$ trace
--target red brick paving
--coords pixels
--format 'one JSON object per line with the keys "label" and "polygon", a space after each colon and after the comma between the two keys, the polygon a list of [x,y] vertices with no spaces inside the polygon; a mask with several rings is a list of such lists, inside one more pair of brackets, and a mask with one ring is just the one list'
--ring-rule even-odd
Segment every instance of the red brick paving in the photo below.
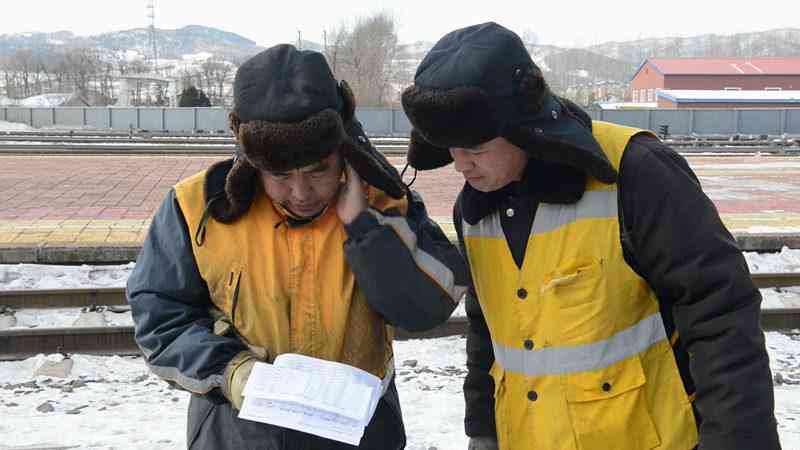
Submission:
{"label": "red brick paving", "polygon": [[[207,167],[220,158],[177,156],[0,156],[0,220],[119,219],[147,219],[154,213],[170,188],[178,181]],[[800,214],[800,158],[744,157],[689,158],[690,162],[700,177],[704,187],[722,213],[758,213],[773,210]],[[423,195],[430,215],[437,217],[450,217],[452,205],[463,183],[461,176],[450,167],[419,173],[413,187]],[[755,164],[765,164],[767,168],[755,170],[747,167]],[[392,158],[393,164],[402,165],[404,158]]]}

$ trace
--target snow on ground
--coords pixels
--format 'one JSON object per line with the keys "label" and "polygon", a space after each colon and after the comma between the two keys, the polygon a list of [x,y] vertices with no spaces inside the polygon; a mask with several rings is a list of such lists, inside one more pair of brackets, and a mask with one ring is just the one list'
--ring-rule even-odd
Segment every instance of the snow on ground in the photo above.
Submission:
{"label": "snow on ground", "polygon": [[[90,449],[172,449],[185,447],[185,422],[188,394],[173,388],[149,373],[140,357],[107,357],[75,355],[73,372],[68,379],[33,377],[33,371],[46,359],[59,359],[60,355],[40,356],[23,361],[0,363],[0,450],[24,446],[69,445]],[[465,340],[459,336],[438,339],[395,342],[397,379],[409,441],[409,450],[442,450],[466,448],[467,440],[463,433],[463,401],[462,386],[465,370]],[[82,287],[123,287],[134,263],[115,266],[47,266],[27,264],[0,265],[0,290],[16,289]],[[766,333],[775,383],[776,413],[784,449],[800,450],[800,337]],[[800,272],[800,250],[784,248],[781,252],[770,254],[744,253],[751,272]],[[17,327],[67,326],[76,319],[79,311],[74,309],[17,311]],[[800,294],[800,287],[763,291],[765,307],[778,307],[785,298],[797,298]],[[103,313],[111,325],[131,325],[130,315],[107,312]],[[464,315],[462,304],[455,314]]]}
{"label": "snow on ground", "polygon": [[9,122],[4,121],[0,121],[0,131],[30,131],[35,129],[26,124]]}
{"label": "snow on ground", "polygon": [[[188,394],[173,388],[149,373],[141,357],[107,357],[75,355],[73,373],[65,379],[31,375],[45,359],[57,361],[61,355],[39,356],[22,361],[0,363],[0,443],[0,448],[26,446],[69,445],[90,449],[164,449],[185,448],[185,422]],[[408,438],[408,448],[412,450],[463,450],[468,444],[463,432],[463,384],[466,341],[458,336],[438,339],[395,342],[397,381]],[[800,450],[800,338],[767,332],[767,343],[775,382],[776,412],[783,449]]]}
{"label": "snow on ground", "polygon": [[[94,266],[86,265],[76,266],[21,264],[0,264],[0,290],[35,289],[43,289],[107,287],[124,287],[128,277],[134,266],[133,262],[123,265],[102,265]],[[800,249],[792,249],[785,247],[778,253],[766,253],[744,252],[751,273],[800,272]]]}
{"label": "snow on ground", "polygon": [[791,249],[784,246],[781,251],[777,253],[766,253],[744,252],[750,271],[755,273],[800,272],[800,249]]}
{"label": "snow on ground", "polygon": [[60,106],[74,95],[71,93],[52,93],[50,94],[43,94],[26,98],[19,101],[19,107],[55,107]]}
{"label": "snow on ground", "polygon": [[123,265],[105,265],[94,266],[86,265],[74,266],[23,264],[0,264],[0,290],[41,289],[85,288],[106,287],[124,287],[128,277],[133,269],[134,262]]}

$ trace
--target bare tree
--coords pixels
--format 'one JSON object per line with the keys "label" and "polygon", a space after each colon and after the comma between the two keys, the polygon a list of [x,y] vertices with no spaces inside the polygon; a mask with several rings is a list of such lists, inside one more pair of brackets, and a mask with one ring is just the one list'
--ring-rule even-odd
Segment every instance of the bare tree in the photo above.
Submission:
{"label": "bare tree", "polygon": [[12,69],[16,72],[21,91],[21,97],[29,97],[32,93],[33,72],[35,71],[35,65],[34,56],[32,50],[26,48],[22,48],[15,51],[12,58]]}
{"label": "bare tree", "polygon": [[343,24],[331,34],[332,44],[325,50],[336,78],[346,79],[353,89],[360,105],[374,106],[390,104],[394,93],[393,84],[399,66],[393,63],[398,50],[397,28],[394,17],[384,12],[375,15],[356,19],[351,29]]}

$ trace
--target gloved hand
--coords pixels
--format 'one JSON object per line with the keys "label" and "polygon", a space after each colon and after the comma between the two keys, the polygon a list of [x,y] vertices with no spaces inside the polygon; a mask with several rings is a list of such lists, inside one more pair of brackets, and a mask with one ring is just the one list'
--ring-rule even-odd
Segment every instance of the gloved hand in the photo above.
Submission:
{"label": "gloved hand", "polygon": [[243,351],[238,354],[229,362],[224,371],[223,376],[222,392],[225,397],[236,410],[240,410],[243,402],[243,398],[242,394],[246,383],[253,368],[258,359],[255,355],[247,351]]}
{"label": "gloved hand", "polygon": [[497,439],[493,437],[480,436],[478,437],[471,437],[469,441],[468,450],[499,450]]}

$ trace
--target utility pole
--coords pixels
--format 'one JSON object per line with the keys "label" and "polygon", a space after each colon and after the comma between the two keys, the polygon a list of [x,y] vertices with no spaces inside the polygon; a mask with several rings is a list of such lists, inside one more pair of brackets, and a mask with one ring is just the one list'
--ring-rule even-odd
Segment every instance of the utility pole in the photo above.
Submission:
{"label": "utility pole", "polygon": [[298,35],[297,46],[298,50],[302,50],[302,45],[301,32],[302,31],[298,30]]}

